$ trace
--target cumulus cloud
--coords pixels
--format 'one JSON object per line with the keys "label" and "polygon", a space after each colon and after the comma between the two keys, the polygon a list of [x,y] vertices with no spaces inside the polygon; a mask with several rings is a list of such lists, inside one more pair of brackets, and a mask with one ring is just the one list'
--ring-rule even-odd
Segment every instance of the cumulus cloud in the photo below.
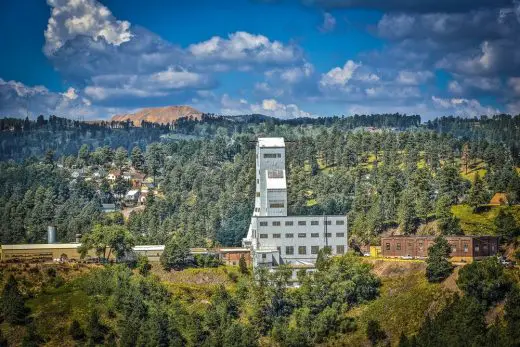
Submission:
{"label": "cumulus cloud", "polygon": [[314,115],[301,109],[295,103],[286,104],[282,103],[277,100],[272,98],[268,99],[264,99],[258,103],[250,103],[245,99],[235,99],[226,94],[221,97],[220,104],[220,113],[230,115],[255,114],[261,114],[284,119],[288,119],[302,117],[313,117]]}
{"label": "cumulus cloud", "polygon": [[319,30],[324,33],[333,31],[335,29],[336,25],[336,18],[331,14],[327,12],[324,12],[323,17],[323,23],[319,26]]}
{"label": "cumulus cloud", "polygon": [[424,83],[434,77],[433,73],[429,71],[415,71],[403,70],[399,72],[397,78],[397,82],[404,85],[419,85]]}
{"label": "cumulus cloud", "polygon": [[66,92],[62,93],[51,92],[45,86],[28,86],[22,83],[14,81],[6,81],[0,78],[0,114],[4,116],[21,117],[28,116],[32,118],[40,114],[54,114],[62,116],[89,116],[101,110],[95,110],[90,107],[90,100],[77,94],[75,88],[69,88]]}
{"label": "cumulus cloud", "polygon": [[520,96],[520,77],[510,77],[508,81],[508,85],[517,96]]}
{"label": "cumulus cloud", "polygon": [[44,34],[46,39],[44,51],[47,55],[51,55],[57,50],[64,46],[66,42],[71,40],[79,36],[86,36],[92,38],[95,42],[102,38],[108,43],[117,46],[132,39],[132,34],[130,31],[130,22],[117,20],[113,16],[109,9],[94,0],[73,1],[65,0],[47,0],[48,5],[52,7],[51,16]]}
{"label": "cumulus cloud", "polygon": [[244,61],[249,64],[254,63],[288,63],[296,61],[300,58],[300,52],[295,46],[285,45],[278,41],[271,41],[265,36],[252,34],[240,31],[235,33],[230,34],[227,39],[215,36],[206,41],[191,45],[187,48],[193,56],[199,59],[204,59],[214,61],[230,62],[235,61]]}
{"label": "cumulus cloud", "polygon": [[345,86],[349,81],[352,77],[354,73],[361,65],[351,60],[348,60],[343,67],[336,67],[332,69],[322,76],[320,81],[320,85],[324,87],[333,86]]}
{"label": "cumulus cloud", "polygon": [[494,107],[481,105],[479,101],[475,99],[457,98],[443,98],[432,96],[433,106],[438,108],[445,112],[448,112],[453,115],[464,117],[472,117],[484,115],[488,115],[499,114],[500,110]]}

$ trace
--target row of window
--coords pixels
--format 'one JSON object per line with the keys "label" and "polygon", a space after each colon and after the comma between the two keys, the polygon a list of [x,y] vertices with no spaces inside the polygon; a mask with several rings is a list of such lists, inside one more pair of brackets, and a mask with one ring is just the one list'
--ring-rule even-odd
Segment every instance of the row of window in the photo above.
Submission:
{"label": "row of window", "polygon": [[[295,246],[286,246],[285,249],[285,255],[294,255]],[[298,255],[306,255],[307,253],[307,246],[299,246],[297,247],[298,253]],[[345,246],[343,245],[337,245],[336,248],[336,254],[344,254],[345,252]],[[310,246],[310,254],[316,255],[319,251],[320,247],[318,246]],[[330,246],[325,246],[328,248],[332,251],[332,247]],[[278,249],[280,253],[281,251],[280,247],[279,246]]]}
{"label": "row of window", "polygon": [[[335,234],[336,237],[341,238],[345,237],[345,233],[341,232],[339,232]],[[281,234],[279,233],[276,233],[272,234],[272,239],[281,238]],[[308,234],[304,233],[298,233],[297,236],[299,238],[306,238]],[[262,233],[259,235],[261,240],[262,239],[266,239],[268,238],[268,234]],[[285,233],[285,238],[294,238],[294,234],[292,233]],[[311,238],[319,238],[321,234],[317,233],[311,233]],[[332,233],[324,233],[324,236],[328,238],[332,237]]]}
{"label": "row of window", "polygon": [[[310,226],[315,226],[319,225],[319,220],[315,220],[310,222]],[[281,222],[279,221],[272,221],[272,226],[281,226]],[[294,225],[294,221],[285,221],[285,226],[292,226]],[[307,225],[307,221],[298,221],[298,226],[305,226]],[[344,225],[344,220],[336,220],[335,225]],[[259,226],[268,226],[268,222],[266,221],[261,221]],[[327,225],[332,225],[332,220],[328,220],[324,222]]]}
{"label": "row of window", "polygon": [[[467,243],[463,244],[463,253],[467,253],[469,248]],[[451,252],[453,253],[457,251],[457,249],[455,245],[451,245]],[[390,251],[391,247],[391,243],[386,243],[385,248],[387,249],[386,250]],[[478,244],[474,245],[475,252],[479,252],[480,248]],[[419,251],[423,251],[423,243],[419,241]],[[401,250],[401,243],[396,243],[396,250]],[[408,249],[412,249],[413,246],[412,243],[408,243]],[[484,252],[485,251],[487,251],[487,245],[483,245]],[[491,244],[491,249],[494,251],[495,246]]]}
{"label": "row of window", "polygon": [[264,153],[263,156],[265,158],[281,158],[281,153]]}

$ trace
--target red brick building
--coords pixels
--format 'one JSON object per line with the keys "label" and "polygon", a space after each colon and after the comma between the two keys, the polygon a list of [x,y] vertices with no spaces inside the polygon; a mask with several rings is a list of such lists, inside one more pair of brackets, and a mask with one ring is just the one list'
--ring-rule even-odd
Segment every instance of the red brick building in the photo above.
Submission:
{"label": "red brick building", "polygon": [[[496,255],[498,252],[499,241],[497,236],[479,236],[463,235],[461,236],[445,236],[452,249],[450,256],[452,261],[461,262],[470,262],[484,257]],[[381,255],[384,257],[397,257],[426,258],[428,255],[428,248],[434,244],[435,236],[390,236],[381,238]]]}

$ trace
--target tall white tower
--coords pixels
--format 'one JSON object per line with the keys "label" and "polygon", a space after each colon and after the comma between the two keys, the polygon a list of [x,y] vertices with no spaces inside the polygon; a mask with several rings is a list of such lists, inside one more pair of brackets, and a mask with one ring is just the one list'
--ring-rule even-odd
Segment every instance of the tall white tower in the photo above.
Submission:
{"label": "tall white tower", "polygon": [[285,162],[285,144],[283,138],[259,138],[257,143],[256,152],[256,184],[255,207],[253,216],[287,216],[287,192]]}

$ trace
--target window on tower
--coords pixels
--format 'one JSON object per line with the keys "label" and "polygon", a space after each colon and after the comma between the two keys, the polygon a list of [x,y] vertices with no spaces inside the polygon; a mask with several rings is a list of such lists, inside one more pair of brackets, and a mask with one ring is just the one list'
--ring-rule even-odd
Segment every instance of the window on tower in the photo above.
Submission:
{"label": "window on tower", "polygon": [[280,169],[275,169],[277,170],[268,170],[268,178],[283,178],[284,176],[284,171]]}

